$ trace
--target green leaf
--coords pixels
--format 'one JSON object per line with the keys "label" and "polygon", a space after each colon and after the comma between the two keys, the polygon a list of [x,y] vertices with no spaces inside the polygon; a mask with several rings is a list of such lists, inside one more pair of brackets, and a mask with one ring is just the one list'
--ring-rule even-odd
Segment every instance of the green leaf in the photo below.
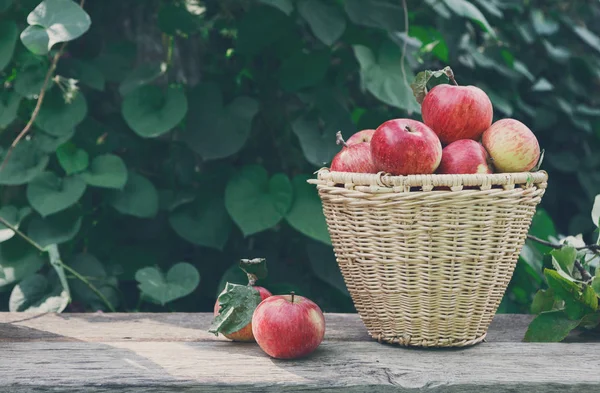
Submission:
{"label": "green leaf", "polygon": [[[592,289],[593,289],[598,297],[600,297],[600,276],[596,275],[597,276],[593,277],[591,284]],[[600,269],[597,269],[597,272],[600,272]]]}
{"label": "green leaf", "polygon": [[86,170],[89,164],[89,157],[87,152],[82,149],[77,148],[73,143],[66,143],[59,147],[56,152],[57,158],[60,164],[68,176]]}
{"label": "green leaf", "polygon": [[[45,64],[38,63],[36,64],[27,66],[20,70],[14,85],[14,90],[24,98],[31,99],[37,98],[41,91],[44,84],[46,74],[48,70],[48,66]],[[46,90],[53,85],[49,83],[46,87]]]}
{"label": "green leaf", "polygon": [[239,265],[240,269],[244,271],[248,275],[252,275],[256,277],[256,279],[264,279],[268,276],[268,271],[265,258],[255,258],[253,259],[240,259]]}
{"label": "green leaf", "polygon": [[[49,159],[48,155],[38,149],[36,143],[31,140],[24,139],[17,144],[8,160],[0,173],[0,185],[21,185],[29,182],[44,171],[48,163]],[[6,150],[0,149],[0,162],[3,162],[6,156]]]}
{"label": "green leaf", "polygon": [[[118,284],[116,278],[109,275],[100,261],[93,255],[89,253],[83,253],[77,255],[70,261],[69,266],[78,273],[83,276],[102,293],[113,306],[117,307],[119,303],[119,295],[116,289]],[[90,305],[96,310],[104,310],[106,306],[94,291],[91,290],[89,286],[77,278],[74,277],[69,279],[69,284],[75,296],[76,296],[85,303]]]}
{"label": "green leaf", "polygon": [[[31,208],[27,207],[19,209],[14,206],[8,205],[4,205],[0,210],[0,217],[1,217],[14,227],[18,229],[22,220],[28,216],[31,212]],[[0,243],[1,243],[10,239],[15,235],[15,232],[11,229],[0,223]]]}
{"label": "green leaf", "polygon": [[441,78],[448,82],[447,72],[451,72],[450,67],[446,67],[442,70],[435,71],[427,70],[418,73],[415,78],[413,84],[412,82],[410,86],[413,92],[415,98],[420,105],[423,101],[428,91],[428,85],[429,81],[433,78]]}
{"label": "green leaf", "polygon": [[209,329],[209,332],[216,334],[230,334],[236,332],[244,327],[251,322],[254,311],[261,301],[261,297],[258,290],[250,286],[227,283],[224,292],[219,295],[218,300],[220,308],[219,315],[215,317]]}
{"label": "green leaf", "polygon": [[80,92],[76,94],[74,99],[69,103],[65,102],[60,90],[55,88],[48,93],[48,97],[44,101],[35,122],[36,126],[51,135],[56,136],[61,136],[68,133],[84,120],[87,115],[88,107],[84,96]]}
{"label": "green leaf", "polygon": [[525,335],[524,340],[528,342],[559,342],[566,338],[570,332],[578,326],[581,320],[580,319],[574,320],[568,318],[564,311],[558,310],[545,312],[540,314],[531,322]]}
{"label": "green leaf", "polygon": [[27,235],[39,245],[45,249],[52,246],[65,243],[73,239],[80,231],[82,223],[82,218],[78,209],[69,209],[69,210],[55,214],[46,218],[34,217],[29,224],[27,230]]}
{"label": "green leaf", "polygon": [[326,74],[330,64],[330,54],[326,51],[322,51],[307,53],[299,51],[286,59],[282,64],[278,74],[280,84],[285,90],[294,91],[317,85],[322,81]]}
{"label": "green leaf", "polygon": [[597,299],[594,308],[594,303],[582,295],[581,290],[577,284],[555,271],[546,268],[544,271],[549,287],[553,289],[556,298],[565,302],[565,313],[570,319],[575,320],[581,319],[586,314],[596,311],[597,307]]}
{"label": "green leaf", "polygon": [[158,211],[158,194],[154,185],[146,178],[133,172],[128,173],[127,182],[122,190],[117,190],[111,191],[108,198],[109,204],[115,208],[118,212],[140,218],[150,218],[155,217]]}
{"label": "green leaf", "polygon": [[342,35],[346,27],[346,22],[340,10],[335,4],[331,4],[321,0],[302,0],[298,5],[298,10],[300,14],[308,23],[314,35],[327,46],[332,46]]}
{"label": "green leaf", "polygon": [[4,12],[8,10],[14,2],[14,0],[0,0],[0,12]]}
{"label": "green leaf", "polygon": [[293,131],[299,139],[301,147],[306,158],[313,166],[321,167],[330,161],[340,149],[335,142],[335,130],[329,128],[323,131],[320,130],[318,120],[312,117],[302,116],[295,120],[291,126]]}
{"label": "green leaf", "polygon": [[228,241],[233,225],[225,206],[223,195],[215,190],[207,189],[203,189],[202,192],[193,203],[182,206],[174,210],[169,217],[169,222],[171,226],[178,235],[189,242],[201,246],[222,250]]}
{"label": "green leaf", "polygon": [[179,262],[171,267],[165,276],[158,268],[150,267],[142,268],[136,272],[135,278],[138,283],[138,287],[144,296],[162,305],[191,294],[197,287],[200,281],[200,276],[196,268],[191,264],[184,262]]}
{"label": "green leaf", "polygon": [[153,138],[164,134],[168,132],[178,125],[184,118],[188,109],[188,101],[182,89],[175,87],[169,87],[165,94],[159,87],[151,85],[147,85],[134,90],[125,97],[122,106],[122,113],[125,120],[135,133],[144,138]]}
{"label": "green leaf", "polygon": [[[532,219],[532,223],[529,230],[529,234],[537,237],[543,240],[549,240],[553,237],[557,237],[557,231],[552,219],[547,212],[543,208],[538,208]],[[547,246],[535,242],[531,245],[536,248],[540,253],[544,254],[552,250]]]}
{"label": "green leaf", "polygon": [[53,136],[41,131],[36,132],[33,136],[33,140],[39,150],[45,153],[54,153],[60,146],[69,141],[73,137],[75,133],[75,129],[70,130],[72,131],[60,136]]}
{"label": "green leaf", "polygon": [[21,97],[13,91],[8,91],[4,90],[6,91],[0,92],[0,131],[4,129],[10,125],[17,117],[18,111],[21,101]]}
{"label": "green leaf", "polygon": [[100,69],[93,63],[74,58],[61,59],[60,65],[65,68],[64,75],[73,79],[77,80],[81,83],[93,89],[100,91],[104,91],[105,89],[106,80],[104,75]]}
{"label": "green leaf", "polygon": [[33,209],[40,213],[44,217],[64,210],[78,202],[85,192],[86,186],[85,182],[78,176],[72,176],[60,178],[52,172],[44,172],[31,181],[27,187],[27,198]]}
{"label": "green leaf", "polygon": [[159,206],[161,210],[165,210],[171,212],[180,206],[187,204],[194,201],[196,199],[196,195],[192,191],[186,190],[159,190]]}
{"label": "green leaf", "polygon": [[555,33],[559,30],[559,24],[554,20],[547,18],[543,11],[539,9],[533,9],[530,14],[530,18],[535,31],[540,35],[551,35]]}
{"label": "green leaf", "polygon": [[21,34],[21,39],[26,47],[32,52],[39,55],[46,54],[57,43],[71,41],[81,36],[90,28],[91,20],[89,16],[78,4],[71,0],[44,0],[28,15],[27,21],[30,26]]}
{"label": "green leaf", "polygon": [[254,7],[244,14],[239,22],[237,36],[236,49],[240,54],[247,55],[255,55],[261,52],[272,44],[286,36],[289,31],[293,28],[294,23],[292,19],[279,9],[269,6]]}
{"label": "green leaf", "polygon": [[165,73],[167,69],[166,63],[145,63],[136,68],[128,74],[119,86],[119,91],[122,96],[125,96],[137,89],[141,87],[149,84]]}
{"label": "green leaf", "polygon": [[179,4],[163,3],[160,8],[158,13],[157,24],[161,31],[169,35],[180,35],[185,37],[195,32],[201,28],[203,19],[197,15],[195,15],[188,11],[185,4]]}
{"label": "green leaf", "polygon": [[326,244],[330,245],[331,242],[322,208],[322,204],[315,187],[305,182],[311,177],[303,175],[297,175],[292,181],[294,192],[294,200],[291,208],[285,218],[291,226],[303,234],[311,238]]}
{"label": "green leaf", "polygon": [[69,295],[67,291],[61,288],[58,281],[52,282],[42,275],[38,274],[34,274],[29,276],[14,287],[11,293],[9,301],[9,311],[14,312],[56,313],[62,312],[69,303]]}
{"label": "green leaf", "polygon": [[345,10],[351,20],[354,24],[386,30],[390,32],[404,31],[404,13],[399,4],[383,0],[346,0],[344,3]]}
{"label": "green leaf", "polygon": [[9,64],[12,59],[15,47],[17,41],[18,33],[17,25],[13,21],[10,20],[0,21],[0,72]]}
{"label": "green leaf", "polygon": [[230,215],[246,237],[273,227],[278,224],[289,210],[292,202],[293,196],[292,186],[287,176],[283,174],[275,174],[270,180],[266,170],[260,165],[245,166],[244,168],[230,179],[225,190],[225,205]]}
{"label": "green leaf", "polygon": [[188,143],[191,149],[202,156],[206,160],[211,160],[229,157],[242,149],[250,134],[252,122],[259,109],[259,103],[251,98],[243,96],[237,97],[228,105],[223,108],[223,98],[220,88],[215,83],[210,82],[197,85],[190,94],[190,106],[195,109],[188,114],[187,121],[187,127],[183,135],[184,141]]}
{"label": "green leaf", "polygon": [[554,86],[546,79],[545,78],[541,78],[532,86],[531,90],[533,91],[540,92],[546,92],[554,90]]}
{"label": "green leaf", "polygon": [[276,8],[283,12],[287,15],[289,15],[293,12],[294,8],[294,6],[292,0],[258,0],[262,3]]}
{"label": "green leaf", "polygon": [[66,293],[67,298],[71,298],[70,290],[67,278],[65,272],[62,260],[57,245],[53,244],[46,247],[49,259],[54,271],[58,277],[60,285],[61,285],[63,290],[61,293]]}
{"label": "green leaf", "polygon": [[568,21],[569,25],[576,35],[580,38],[591,47],[600,53],[600,37],[599,37],[583,26],[577,25],[573,21]]}
{"label": "green leaf", "polygon": [[90,186],[108,188],[122,189],[127,184],[128,174],[125,164],[121,158],[115,155],[109,154],[105,154],[94,158],[88,170],[81,174],[81,178]]}
{"label": "green leaf", "polygon": [[570,246],[565,246],[561,248],[553,250],[550,253],[557,262],[561,269],[566,272],[572,276],[574,263],[576,259],[577,255],[577,251],[574,247]]}
{"label": "green leaf", "polygon": [[40,255],[38,251],[33,248],[21,238],[17,237],[0,244],[0,291],[9,286],[38,271],[44,265],[44,260]]}
{"label": "green leaf", "polygon": [[585,285],[584,288],[582,295],[582,301],[591,308],[594,312],[598,310],[598,298],[593,287],[589,285]]}
{"label": "green leaf", "polygon": [[341,273],[332,247],[316,242],[309,242],[306,247],[306,249],[311,267],[315,274],[322,280],[338,290],[346,296],[350,296]]}
{"label": "green leaf", "polygon": [[593,206],[591,214],[592,220],[594,224],[596,227],[600,227],[600,194],[595,197]]}
{"label": "green leaf", "polygon": [[374,95],[379,100],[389,105],[411,112],[420,112],[420,107],[414,98],[408,81],[413,80],[414,77],[408,65],[405,67],[406,79],[404,79],[401,66],[401,51],[392,42],[388,42],[381,47],[377,59],[374,54],[368,47],[360,45],[354,45],[354,53],[360,65],[361,85]]}
{"label": "green leaf", "polygon": [[554,293],[552,289],[546,290],[539,290],[535,295],[532,302],[531,307],[531,313],[537,314],[548,311],[552,310],[555,301],[554,298]]}
{"label": "green leaf", "polygon": [[460,16],[473,20],[494,37],[496,37],[496,33],[488,22],[484,15],[480,12],[478,8],[466,0],[443,0],[450,10]]}

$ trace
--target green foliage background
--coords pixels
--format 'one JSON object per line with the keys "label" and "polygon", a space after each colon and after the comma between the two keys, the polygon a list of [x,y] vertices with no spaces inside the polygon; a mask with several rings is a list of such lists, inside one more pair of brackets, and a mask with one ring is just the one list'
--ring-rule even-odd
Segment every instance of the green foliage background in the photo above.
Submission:
{"label": "green foliage background", "polygon": [[[72,298],[68,311],[107,309],[107,300],[120,311],[210,311],[225,281],[243,282],[244,274],[236,268],[239,258],[266,257],[270,276],[261,283],[277,294],[293,290],[316,301],[326,312],[354,310],[336,266],[316,191],[304,181],[336,154],[335,132],[341,129],[346,136],[394,117],[421,118],[409,85],[417,71],[452,66],[460,85],[478,85],[488,93],[494,105],[495,119],[512,116],[531,126],[547,153],[543,168],[550,173],[549,188],[530,232],[543,239],[557,239],[560,232],[589,236],[595,227],[589,215],[595,195],[600,194],[600,92],[600,24],[600,3],[592,0],[408,0],[408,37],[401,0],[108,0],[87,2],[83,7],[91,19],[91,29],[67,45],[30,135],[20,142],[0,175],[0,215],[54,255],[54,263],[4,226],[0,227],[0,309],[22,310],[38,307],[55,310],[65,306],[63,274],[68,280]],[[46,54],[51,31],[41,21],[28,28],[27,17],[40,0],[0,0],[0,140],[4,152],[30,118],[58,43]],[[542,255],[548,248],[527,243],[500,312],[527,312],[535,292],[543,286]],[[85,23],[85,14],[68,11],[63,20]],[[106,299],[100,299],[77,275],[92,283]]]}

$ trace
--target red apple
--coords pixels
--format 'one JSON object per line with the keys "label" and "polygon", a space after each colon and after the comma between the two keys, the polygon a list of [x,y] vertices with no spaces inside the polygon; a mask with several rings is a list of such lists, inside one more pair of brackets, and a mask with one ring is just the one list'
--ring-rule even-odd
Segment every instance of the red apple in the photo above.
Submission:
{"label": "red apple", "polygon": [[331,171],[365,173],[376,173],[371,154],[371,148],[369,142],[365,142],[355,143],[351,145],[344,141],[340,131],[336,135],[338,144],[342,144],[344,146],[341,151],[337,154],[332,161],[330,168]]}
{"label": "red apple", "polygon": [[377,128],[370,143],[373,160],[376,171],[384,171],[395,175],[428,174],[434,173],[440,162],[442,155],[442,148],[439,138],[431,129],[421,122],[409,119],[394,119],[384,123]]}
{"label": "red apple", "polygon": [[494,166],[498,172],[526,172],[531,170],[538,163],[540,156],[540,148],[537,139],[532,131],[525,125],[519,121],[514,119],[503,119],[496,122],[484,132],[482,139],[483,146],[486,148],[493,160]]}
{"label": "red apple", "polygon": [[323,339],[325,331],[325,321],[321,309],[313,302],[307,298],[292,294],[290,295],[282,295],[270,297],[259,304],[253,315],[252,322],[252,329],[257,342],[263,351],[272,357],[282,359],[291,359],[303,357],[311,353],[319,346]]}
{"label": "red apple", "polygon": [[443,149],[441,162],[436,173],[445,174],[477,174],[475,173],[486,174],[493,173],[488,163],[489,159],[489,155],[483,146],[479,143],[470,139],[466,139],[456,141],[450,144]]}
{"label": "red apple", "polygon": [[374,129],[365,129],[354,134],[346,141],[347,145],[351,145],[364,142],[370,142],[375,131]]}
{"label": "red apple", "polygon": [[493,106],[487,94],[482,90],[474,86],[457,86],[445,84],[436,86],[427,93],[422,104],[422,116],[424,123],[430,127],[439,137],[442,143],[446,145],[458,140],[465,139],[479,140],[483,132],[492,125],[493,113]]}
{"label": "red apple", "polygon": [[[228,338],[234,341],[249,342],[255,341],[252,330],[252,321],[246,325],[246,326],[239,330],[230,334],[223,334]],[[263,300],[273,295],[266,289],[262,287],[258,286],[253,286],[256,289],[260,292],[261,300]],[[218,298],[214,307],[214,314],[215,316],[219,315],[220,308]]]}

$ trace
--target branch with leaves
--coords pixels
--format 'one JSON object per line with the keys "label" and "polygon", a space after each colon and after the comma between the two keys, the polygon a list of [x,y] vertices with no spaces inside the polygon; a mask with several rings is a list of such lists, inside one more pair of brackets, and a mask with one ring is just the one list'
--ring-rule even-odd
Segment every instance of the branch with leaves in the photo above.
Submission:
{"label": "branch with leaves", "polygon": [[[527,235],[527,238],[540,244],[550,247],[554,249],[560,249],[564,247],[564,244],[559,244],[544,240],[532,235]],[[583,266],[579,260],[574,260],[574,267],[578,270],[582,277],[585,282],[590,282],[592,279],[592,277],[588,271]],[[575,250],[589,250],[595,253],[600,255],[600,245],[596,244],[591,244],[583,246],[575,247]]]}

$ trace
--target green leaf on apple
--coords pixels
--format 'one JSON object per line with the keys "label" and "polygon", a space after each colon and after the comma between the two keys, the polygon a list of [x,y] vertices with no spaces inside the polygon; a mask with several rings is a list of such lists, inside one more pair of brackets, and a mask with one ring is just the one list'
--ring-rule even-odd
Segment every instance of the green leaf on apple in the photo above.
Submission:
{"label": "green leaf on apple", "polygon": [[442,83],[446,83],[449,81],[448,72],[452,72],[450,67],[445,67],[444,69],[435,71],[427,70],[418,73],[415,78],[414,82],[410,85],[414,95],[418,103],[421,105],[428,91],[428,85],[430,81],[436,85]]}
{"label": "green leaf on apple", "polygon": [[239,265],[240,269],[242,269],[248,276],[251,285],[255,284],[256,280],[260,279],[264,279],[268,276],[268,271],[265,258],[256,258],[252,259],[241,259]]}
{"label": "green leaf on apple", "polygon": [[238,331],[251,322],[254,311],[261,301],[261,297],[259,291],[251,286],[227,283],[225,290],[218,296],[219,308],[219,314],[214,319],[208,331],[216,335],[220,334],[230,334]]}
{"label": "green leaf on apple", "polygon": [[544,158],[545,150],[546,149],[542,149],[540,155],[540,157],[537,164],[532,168],[531,172],[535,172],[539,170],[540,169]]}

